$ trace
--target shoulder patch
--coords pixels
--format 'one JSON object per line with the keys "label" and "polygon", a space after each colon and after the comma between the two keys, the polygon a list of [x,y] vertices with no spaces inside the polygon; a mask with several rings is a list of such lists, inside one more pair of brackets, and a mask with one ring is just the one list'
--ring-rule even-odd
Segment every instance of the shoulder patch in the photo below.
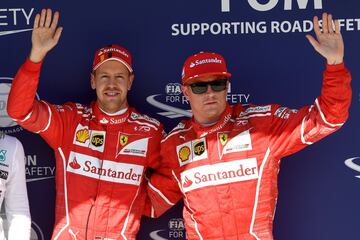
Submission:
{"label": "shoulder patch", "polygon": [[139,114],[135,112],[131,112],[130,118],[134,120],[145,120],[154,124],[157,126],[160,126],[160,122],[159,121],[144,114]]}
{"label": "shoulder patch", "polygon": [[274,116],[284,119],[288,119],[289,118],[291,113],[296,113],[299,111],[296,109],[290,109],[286,107],[280,107],[275,111]]}
{"label": "shoulder patch", "polygon": [[249,114],[258,113],[262,113],[271,111],[271,105],[265,105],[267,106],[262,106],[250,107],[245,110],[246,111],[241,112],[239,116],[241,116],[239,117],[245,116]]}
{"label": "shoulder patch", "polygon": [[[79,103],[75,103],[75,106],[78,114],[84,116],[82,117],[87,117],[92,113],[92,109],[89,107],[85,105]],[[68,106],[71,108],[71,106],[69,105],[65,105]]]}
{"label": "shoulder patch", "polygon": [[185,126],[186,125],[182,122],[179,122],[177,126],[174,127],[171,131],[171,132],[175,131],[179,129],[183,129]]}
{"label": "shoulder patch", "polygon": [[188,131],[192,129],[192,128],[191,124],[188,128],[185,128],[186,125],[184,121],[181,121],[177,126],[170,131],[166,137],[165,136],[161,142],[163,142],[170,138],[171,136],[179,134],[183,132],[184,132]]}

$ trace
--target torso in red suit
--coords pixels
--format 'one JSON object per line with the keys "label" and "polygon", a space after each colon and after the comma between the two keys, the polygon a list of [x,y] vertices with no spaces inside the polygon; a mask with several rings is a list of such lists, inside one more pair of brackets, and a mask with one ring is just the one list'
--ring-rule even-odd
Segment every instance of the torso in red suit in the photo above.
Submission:
{"label": "torso in red suit", "polygon": [[227,106],[218,123],[209,127],[203,127],[196,123],[193,119],[182,122],[162,140],[162,152],[163,162],[160,169],[151,178],[148,190],[154,207],[154,214],[159,215],[181,198],[185,201],[183,213],[188,239],[221,240],[273,240],[272,232],[273,218],[278,194],[277,185],[277,177],[279,170],[280,159],[301,149],[317,141],[335,131],[344,123],[348,116],[348,110],[351,100],[350,75],[342,64],[335,66],[328,66],[324,74],[324,80],[321,96],[316,99],[314,105],[304,107],[298,110],[291,109],[277,105],[250,106],[245,109],[240,104],[233,106]]}
{"label": "torso in red suit", "polygon": [[92,239],[106,240],[119,239],[135,239],[139,228],[140,219],[144,206],[146,193],[143,178],[144,172],[147,167],[157,168],[159,163],[159,147],[162,134],[162,125],[157,121],[139,113],[131,107],[126,112],[117,116],[110,116],[102,112],[94,101],[89,108],[80,104],[70,103],[59,106],[50,104],[44,101],[34,101],[40,70],[40,64],[35,64],[27,61],[20,69],[13,83],[8,106],[9,115],[25,128],[33,132],[39,133],[55,151],[56,163],[56,219],[52,239]]}

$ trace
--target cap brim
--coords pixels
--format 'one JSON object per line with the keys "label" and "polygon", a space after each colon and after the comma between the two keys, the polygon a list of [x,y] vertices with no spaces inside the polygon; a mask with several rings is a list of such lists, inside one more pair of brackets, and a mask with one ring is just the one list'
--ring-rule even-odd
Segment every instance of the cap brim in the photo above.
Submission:
{"label": "cap brim", "polygon": [[224,76],[228,78],[232,77],[231,76],[231,73],[225,72],[208,72],[210,73],[206,73],[195,75],[184,80],[182,80],[182,83],[185,84],[190,84],[198,81],[200,77],[201,78],[211,76]]}
{"label": "cap brim", "polygon": [[93,69],[94,72],[97,68],[98,68],[104,63],[108,61],[115,60],[113,61],[117,61],[121,63],[128,69],[130,73],[133,73],[133,69],[124,61],[121,59],[113,57],[109,58],[97,64]]}

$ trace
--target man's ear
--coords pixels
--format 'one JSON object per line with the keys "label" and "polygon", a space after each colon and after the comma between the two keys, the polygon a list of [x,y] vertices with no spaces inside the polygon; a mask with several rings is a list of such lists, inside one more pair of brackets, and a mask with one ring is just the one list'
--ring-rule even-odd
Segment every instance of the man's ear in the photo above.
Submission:
{"label": "man's ear", "polygon": [[96,73],[91,73],[90,77],[91,79],[90,78],[91,85],[91,87],[94,91],[96,89],[95,78],[94,74]]}
{"label": "man's ear", "polygon": [[182,90],[183,94],[186,98],[187,100],[189,95],[188,91],[189,91],[187,87],[188,86],[182,85]]}

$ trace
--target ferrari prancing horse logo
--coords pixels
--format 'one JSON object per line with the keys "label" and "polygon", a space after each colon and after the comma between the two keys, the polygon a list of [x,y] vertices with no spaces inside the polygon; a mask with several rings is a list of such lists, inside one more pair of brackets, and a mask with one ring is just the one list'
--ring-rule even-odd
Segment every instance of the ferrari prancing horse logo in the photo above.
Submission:
{"label": "ferrari prancing horse logo", "polygon": [[228,134],[226,133],[220,133],[219,136],[220,143],[224,146],[226,143],[228,139]]}
{"label": "ferrari prancing horse logo", "polygon": [[121,134],[119,140],[121,145],[124,146],[127,144],[128,140],[128,136]]}

